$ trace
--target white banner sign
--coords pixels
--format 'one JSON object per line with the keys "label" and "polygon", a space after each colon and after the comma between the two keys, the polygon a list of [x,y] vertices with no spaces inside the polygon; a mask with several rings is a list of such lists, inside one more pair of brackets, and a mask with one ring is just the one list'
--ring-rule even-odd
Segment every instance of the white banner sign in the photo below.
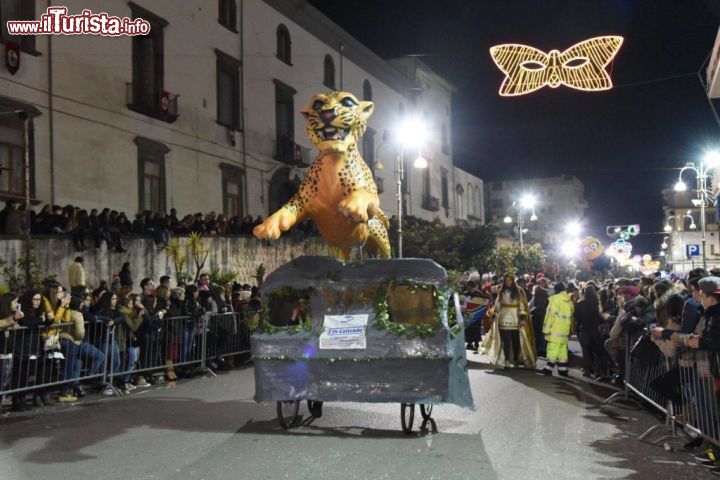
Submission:
{"label": "white banner sign", "polygon": [[366,349],[366,328],[368,320],[368,314],[359,314],[355,315],[324,315],[323,332],[320,336],[319,345],[320,349]]}

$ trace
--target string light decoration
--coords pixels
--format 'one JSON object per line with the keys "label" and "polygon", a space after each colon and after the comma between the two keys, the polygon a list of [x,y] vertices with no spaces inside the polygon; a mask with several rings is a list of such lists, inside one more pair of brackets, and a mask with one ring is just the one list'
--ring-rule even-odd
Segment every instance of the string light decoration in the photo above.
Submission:
{"label": "string light decoration", "polygon": [[520,44],[505,44],[492,47],[490,53],[496,65],[506,76],[501,85],[499,92],[500,96],[517,96],[530,93],[546,86],[554,88],[564,85],[582,91],[602,91],[612,88],[612,80],[605,68],[617,54],[623,42],[623,36],[602,36],[592,38],[576,44],[564,51],[553,50],[547,53],[532,47]]}

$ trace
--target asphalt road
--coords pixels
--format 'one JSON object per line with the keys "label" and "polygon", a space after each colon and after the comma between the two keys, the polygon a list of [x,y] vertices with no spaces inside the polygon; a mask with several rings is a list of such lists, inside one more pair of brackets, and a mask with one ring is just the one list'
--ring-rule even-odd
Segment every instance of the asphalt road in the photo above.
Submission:
{"label": "asphalt road", "polygon": [[599,406],[599,402],[612,392],[576,379],[546,378],[525,370],[494,370],[487,365],[472,362],[469,370],[477,411],[471,411],[452,406],[436,406],[433,415],[437,427],[408,437],[400,431],[399,405],[335,403],[325,404],[324,416],[287,433],[278,426],[274,404],[258,404],[253,401],[253,371],[251,365],[213,378],[202,378],[143,391],[120,399],[87,401],[78,405],[0,417],[0,480],[55,479],[361,479],[583,479],[616,478],[647,479],[711,478],[688,454],[638,442],[636,436],[658,421],[646,411]]}

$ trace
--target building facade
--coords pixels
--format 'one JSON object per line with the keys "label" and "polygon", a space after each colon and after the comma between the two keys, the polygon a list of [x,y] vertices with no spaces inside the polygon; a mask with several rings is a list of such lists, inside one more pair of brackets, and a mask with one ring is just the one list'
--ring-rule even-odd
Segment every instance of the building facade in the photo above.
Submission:
{"label": "building facade", "polygon": [[[692,203],[696,195],[694,190],[678,192],[673,189],[664,189],[662,193],[663,203],[663,229],[665,236],[662,243],[667,245],[665,256],[666,264],[669,270],[681,273],[685,273],[694,268],[703,265],[702,252],[701,209]],[[706,252],[708,269],[720,267],[720,225],[718,221],[717,210],[711,205],[705,210],[706,230]]]}
{"label": "building facade", "polygon": [[[143,18],[151,23],[151,33],[145,36],[102,37],[90,35],[10,36],[4,28],[7,19],[38,19],[48,5],[34,0],[4,0],[0,6],[3,43],[16,42],[20,49],[20,64],[16,74],[0,68],[0,199],[24,197],[23,159],[26,149],[30,160],[30,191],[35,203],[70,204],[89,209],[108,207],[126,212],[178,210],[181,215],[199,210],[223,212],[229,215],[269,215],[294,194],[315,154],[299,111],[317,91],[345,90],[376,104],[359,150],[375,173],[384,210],[390,215],[397,213],[395,170],[397,125],[405,118],[417,114],[428,120],[428,135],[420,151],[404,151],[407,175],[402,187],[405,213],[450,224],[470,218],[457,213],[457,170],[452,163],[450,105],[453,88],[420,62],[410,59],[384,61],[303,0],[190,0],[179,2],[172,0],[69,0],[63,3],[73,15],[86,8],[122,17]],[[463,171],[463,182],[482,192],[482,180]],[[427,159],[430,168],[416,171],[411,165],[418,154]],[[30,114],[27,146],[19,110]]]}
{"label": "building facade", "polygon": [[[588,204],[584,196],[584,184],[574,175],[563,175],[555,177],[507,181],[487,182],[485,192],[485,206],[487,222],[497,226],[502,237],[518,238],[519,215],[522,210],[524,230],[528,230],[525,237],[528,242],[540,243],[550,248],[557,247],[562,243],[566,225],[572,222],[584,223]],[[532,210],[519,209],[520,200],[525,195],[531,195],[535,200],[534,212],[538,220],[532,221]],[[513,220],[509,225],[503,221],[508,215]]]}

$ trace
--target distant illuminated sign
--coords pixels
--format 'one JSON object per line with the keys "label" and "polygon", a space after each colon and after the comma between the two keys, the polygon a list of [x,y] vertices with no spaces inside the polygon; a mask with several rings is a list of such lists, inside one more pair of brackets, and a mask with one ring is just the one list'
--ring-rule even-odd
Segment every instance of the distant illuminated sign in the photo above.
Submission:
{"label": "distant illuminated sign", "polygon": [[529,46],[518,44],[506,44],[495,46],[490,49],[491,56],[498,67],[506,76],[502,83],[499,93],[502,96],[518,96],[533,92],[545,86],[556,88],[563,85],[582,91],[600,91],[612,88],[612,81],[605,68],[615,56],[623,42],[623,36],[603,36],[589,39],[574,45],[563,52],[553,50],[547,53]]}

